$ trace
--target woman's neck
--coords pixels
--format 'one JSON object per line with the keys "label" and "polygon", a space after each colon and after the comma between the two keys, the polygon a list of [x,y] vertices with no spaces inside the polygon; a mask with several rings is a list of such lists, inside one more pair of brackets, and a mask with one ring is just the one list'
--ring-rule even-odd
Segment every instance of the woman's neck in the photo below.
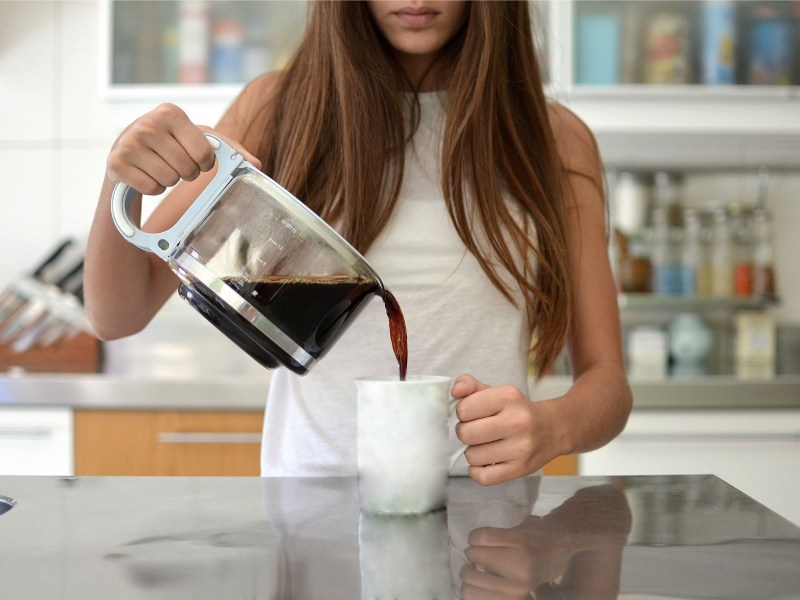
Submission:
{"label": "woman's neck", "polygon": [[428,55],[416,55],[412,54],[396,53],[396,58],[408,77],[415,91],[420,92],[430,92],[442,90],[442,80],[439,74],[439,70],[436,64],[436,57]]}

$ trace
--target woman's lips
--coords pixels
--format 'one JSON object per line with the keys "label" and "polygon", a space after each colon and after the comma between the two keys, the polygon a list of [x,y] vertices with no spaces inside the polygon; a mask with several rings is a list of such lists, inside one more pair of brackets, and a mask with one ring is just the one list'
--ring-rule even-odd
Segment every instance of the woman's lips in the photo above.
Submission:
{"label": "woman's lips", "polygon": [[427,9],[414,9],[408,8],[396,12],[395,15],[404,23],[413,27],[421,27],[428,24],[437,16],[437,12]]}

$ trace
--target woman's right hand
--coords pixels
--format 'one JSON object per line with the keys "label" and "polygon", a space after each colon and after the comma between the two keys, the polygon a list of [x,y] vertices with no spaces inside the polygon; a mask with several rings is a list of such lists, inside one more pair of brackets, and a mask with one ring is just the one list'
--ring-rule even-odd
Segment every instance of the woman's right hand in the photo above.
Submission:
{"label": "woman's right hand", "polygon": [[[110,340],[141,331],[177,288],[177,278],[164,261],[129,244],[118,232],[111,217],[111,198],[115,184],[121,182],[146,195],[156,195],[184,180],[189,183],[175,187],[163,201],[157,204],[141,228],[146,231],[165,231],[175,223],[215,174],[215,155],[205,133],[211,133],[223,140],[259,169],[261,163],[237,143],[210,128],[195,125],[181,109],[171,104],[163,104],[135,121],[123,131],[113,145],[106,162],[106,173],[88,242],[84,274],[84,292],[86,312],[98,338]],[[137,224],[140,220],[141,202],[131,206],[131,218]]]}
{"label": "woman's right hand", "polygon": [[164,103],[136,120],[123,131],[113,145],[107,160],[107,177],[114,182],[123,182],[145,195],[156,195],[177,184],[180,180],[193,181],[202,173],[211,171],[215,164],[214,152],[204,134],[208,132],[218,136],[235,149],[247,160],[260,168],[260,162],[237,143],[222,136],[210,128],[193,124],[182,109],[172,104]]}

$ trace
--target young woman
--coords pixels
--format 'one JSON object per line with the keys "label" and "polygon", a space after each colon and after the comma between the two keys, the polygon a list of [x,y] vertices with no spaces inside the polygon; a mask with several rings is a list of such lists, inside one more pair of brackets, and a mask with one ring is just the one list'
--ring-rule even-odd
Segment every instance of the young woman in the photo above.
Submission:
{"label": "young woman", "polygon": [[[117,180],[151,196],[181,182],[154,211],[144,230],[161,231],[172,225],[214,174],[214,156],[202,132],[214,131],[313,209],[362,251],[401,305],[409,330],[409,373],[458,375],[451,392],[458,399],[456,434],[469,447],[457,471],[487,485],[534,473],[556,456],[599,448],[622,430],[632,405],[624,370],[615,288],[609,264],[601,163],[593,135],[572,112],[545,99],[533,43],[528,2],[393,0],[313,3],[304,39],[287,69],[250,82],[213,130],[193,124],[178,107],[164,104],[130,124],[113,145],[90,238],[85,274],[86,308],[99,337],[113,339],[140,331],[176,289],[178,282],[165,263],[123,241],[110,219],[109,197]],[[353,475],[356,469],[354,377],[397,372],[382,303],[372,302],[324,359],[304,378],[281,369],[272,374],[262,446],[262,471],[265,476]],[[529,357],[541,375],[548,371],[565,345],[575,382],[564,396],[535,403],[528,395]]]}

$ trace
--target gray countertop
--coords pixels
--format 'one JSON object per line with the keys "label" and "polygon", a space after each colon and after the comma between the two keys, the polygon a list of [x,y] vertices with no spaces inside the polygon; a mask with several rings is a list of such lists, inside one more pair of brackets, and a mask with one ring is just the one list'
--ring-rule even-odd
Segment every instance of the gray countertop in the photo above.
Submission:
{"label": "gray countertop", "polygon": [[[800,376],[779,376],[772,379],[742,379],[732,376],[713,376],[681,379],[668,379],[657,381],[631,381],[635,409],[662,409],[711,408],[715,409],[794,408],[800,408]],[[532,397],[540,399],[551,398],[564,393],[569,387],[572,381],[567,377],[560,376],[547,378],[532,387]]]}
{"label": "gray countertop", "polygon": [[[228,376],[172,378],[98,374],[80,374],[76,375],[46,374],[0,375],[0,406],[63,406],[92,409],[262,410],[265,405],[270,374],[266,370],[263,376]],[[800,408],[800,376],[785,376],[770,380],[740,380],[733,377],[720,377],[654,382],[632,382],[635,409],[668,408]],[[569,388],[570,379],[566,377],[550,377],[532,387],[532,397],[539,399],[550,398],[563,393]]]}
{"label": "gray countertop", "polygon": [[65,406],[82,409],[135,410],[199,410],[260,411],[264,409],[269,383],[269,374],[262,377],[221,376],[205,379],[201,377],[183,378],[171,378],[97,374],[62,375],[58,374],[36,374],[0,377],[0,406]]}
{"label": "gray countertop", "polygon": [[800,529],[712,475],[644,477],[532,477],[493,487],[482,487],[466,478],[451,478],[447,509],[418,516],[379,516],[359,511],[356,479],[206,478],[94,478],[0,477],[0,495],[15,499],[16,505],[0,515],[0,578],[4,597],[19,600],[152,600],[327,599],[499,597],[500,589],[512,597],[561,598],[634,598],[709,599],[800,598]]}

